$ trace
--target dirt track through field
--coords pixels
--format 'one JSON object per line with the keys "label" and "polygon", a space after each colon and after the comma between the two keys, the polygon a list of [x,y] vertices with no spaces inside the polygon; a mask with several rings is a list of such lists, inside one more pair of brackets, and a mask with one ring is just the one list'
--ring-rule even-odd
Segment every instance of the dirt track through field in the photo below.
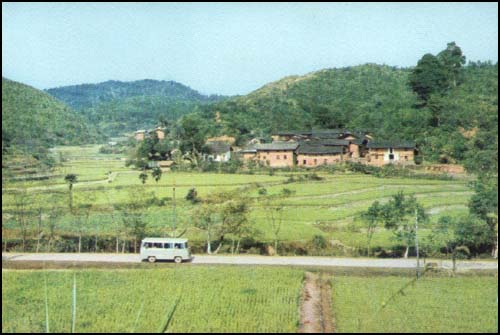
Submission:
{"label": "dirt track through field", "polygon": [[306,272],[304,285],[301,298],[300,311],[300,318],[299,333],[333,333],[334,329],[331,305],[331,287],[328,278],[325,274],[318,273]]}

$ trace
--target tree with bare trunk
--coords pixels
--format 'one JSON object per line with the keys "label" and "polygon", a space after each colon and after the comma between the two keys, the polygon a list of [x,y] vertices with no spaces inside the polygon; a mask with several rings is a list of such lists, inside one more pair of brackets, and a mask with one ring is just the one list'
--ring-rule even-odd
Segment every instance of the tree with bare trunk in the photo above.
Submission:
{"label": "tree with bare trunk", "polygon": [[392,230],[396,239],[404,244],[405,248],[404,258],[408,258],[410,247],[414,244],[416,235],[414,220],[415,220],[415,211],[419,224],[423,224],[428,221],[428,216],[425,212],[424,208],[419,204],[414,196],[406,197],[402,191],[394,195],[390,201],[382,207],[381,214],[386,228]]}
{"label": "tree with bare trunk", "polygon": [[206,250],[207,254],[217,254],[217,253],[222,245],[220,242],[217,249],[212,253],[212,240],[214,236],[221,236],[221,223],[219,219],[217,205],[204,202],[200,205],[196,207],[192,213],[193,225],[197,228],[205,232],[205,238],[207,246]]}
{"label": "tree with bare trunk", "polygon": [[78,181],[77,178],[76,174],[67,174],[64,179],[67,184],[68,182],[69,192],[69,207],[70,213],[73,209],[73,188],[74,184]]}
{"label": "tree with bare trunk", "polygon": [[30,204],[32,203],[27,191],[25,188],[22,188],[14,194],[14,213],[16,220],[18,226],[21,233],[22,241],[22,248],[23,252],[26,251],[26,242],[28,234],[29,224],[29,216]]}

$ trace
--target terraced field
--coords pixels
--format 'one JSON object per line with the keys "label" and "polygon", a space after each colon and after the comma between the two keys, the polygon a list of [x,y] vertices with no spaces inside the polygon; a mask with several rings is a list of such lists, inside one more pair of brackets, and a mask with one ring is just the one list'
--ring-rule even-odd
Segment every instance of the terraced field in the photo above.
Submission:
{"label": "terraced field", "polygon": [[[113,222],[119,221],[121,213],[118,209],[111,213],[109,208],[126,208],[131,201],[155,196],[159,200],[163,199],[163,205],[153,205],[142,211],[142,217],[147,222],[150,234],[161,234],[173,225],[173,186],[176,185],[176,221],[179,227],[188,229],[186,236],[194,241],[203,239],[201,233],[192,226],[192,211],[196,207],[184,199],[190,188],[195,188],[202,199],[218,192],[238,189],[252,198],[250,216],[259,232],[259,241],[270,242],[273,236],[266,212],[266,205],[284,204],[283,223],[280,234],[281,241],[308,241],[316,235],[322,235],[331,240],[335,240],[348,247],[363,247],[366,243],[366,234],[361,223],[357,218],[361,211],[366,210],[375,199],[384,202],[399,191],[415,195],[431,216],[430,225],[421,229],[424,237],[430,226],[442,215],[459,215],[467,213],[467,204],[472,192],[465,180],[436,180],[397,178],[378,178],[368,175],[345,173],[337,174],[317,173],[323,179],[289,182],[288,177],[305,175],[311,171],[289,173],[280,171],[273,175],[265,174],[230,174],[208,173],[165,172],[158,184],[150,177],[144,186],[138,179],[139,172],[125,167],[124,162],[119,155],[104,155],[97,152],[98,146],[81,148],[71,147],[56,148],[55,153],[62,152],[68,160],[53,173],[58,176],[50,180],[9,184],[2,194],[3,226],[9,236],[15,236],[16,222],[8,213],[14,209],[15,199],[13,189],[26,188],[33,199],[46,211],[55,205],[67,209],[68,187],[64,180],[64,175],[70,173],[78,174],[78,181],[74,187],[74,203],[89,203],[93,206],[83,228],[81,222],[75,223],[74,216],[63,214],[57,219],[57,230],[69,233],[82,229],[89,234],[115,234],[117,227]],[[374,248],[379,247],[387,248],[395,245],[391,232],[382,229],[374,235],[372,244]],[[290,196],[280,196],[285,188],[289,190]],[[266,188],[267,195],[261,196],[258,191]]]}

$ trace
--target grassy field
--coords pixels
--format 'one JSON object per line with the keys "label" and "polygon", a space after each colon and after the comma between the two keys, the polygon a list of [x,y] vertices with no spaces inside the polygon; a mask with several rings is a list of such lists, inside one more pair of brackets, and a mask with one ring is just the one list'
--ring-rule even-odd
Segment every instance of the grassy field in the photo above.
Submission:
{"label": "grassy field", "polygon": [[[366,233],[357,216],[376,200],[384,202],[399,191],[415,195],[431,216],[430,226],[442,215],[460,215],[468,213],[467,204],[472,193],[465,180],[442,180],[399,178],[378,178],[368,175],[345,173],[334,174],[318,173],[322,180],[313,180],[288,182],[290,176],[303,176],[309,172],[278,172],[273,175],[265,174],[242,174],[166,172],[157,184],[150,176],[144,186],[138,179],[139,172],[126,167],[122,156],[98,154],[98,146],[60,147],[54,150],[56,158],[60,151],[67,160],[53,172],[55,177],[49,180],[11,183],[5,188],[28,188],[31,202],[47,213],[55,204],[67,212],[68,202],[68,186],[64,181],[64,175],[71,173],[77,174],[78,180],[74,187],[74,201],[76,205],[86,203],[92,204],[89,220],[84,223],[76,221],[74,216],[62,213],[57,220],[56,228],[59,233],[73,233],[79,229],[90,235],[101,234],[112,236],[117,231],[116,223],[121,218],[121,210],[116,210],[111,217],[110,208],[126,208],[131,201],[155,197],[164,201],[162,206],[153,205],[141,211],[142,218],[148,223],[148,234],[162,234],[173,226],[173,185],[176,185],[176,222],[181,229],[186,228],[188,238],[195,241],[203,241],[203,235],[192,226],[192,212],[196,206],[184,199],[190,188],[195,188],[202,199],[221,191],[238,190],[252,197],[250,217],[259,233],[258,240],[265,242],[272,242],[273,236],[268,218],[266,204],[272,196],[271,204],[284,204],[283,223],[280,234],[281,241],[308,242],[316,235],[322,235],[328,239],[338,241],[347,247],[360,248],[366,245]],[[8,213],[15,210],[15,197],[13,192],[6,191],[2,195],[3,225],[7,237],[15,237],[16,221]],[[373,248],[390,248],[396,245],[391,232],[382,229],[373,236]],[[287,188],[291,193],[286,198],[280,195]],[[258,195],[261,188],[266,188],[267,196]],[[421,226],[423,237],[430,227]]]}
{"label": "grassy field", "polygon": [[45,302],[45,280],[47,284],[48,307],[50,332],[70,332],[72,321],[72,303],[73,281],[76,277],[76,332],[161,332],[169,315],[173,310],[176,302],[179,298],[168,332],[295,332],[299,321],[297,312],[303,275],[302,271],[283,268],[201,267],[183,267],[151,270],[125,270],[39,271],[3,271],[2,276],[2,332],[46,332]]}
{"label": "grassy field", "polygon": [[[406,284],[412,281],[408,278],[395,276],[377,277],[335,276],[333,280],[333,307],[337,332],[381,332],[386,333],[411,332],[446,332],[450,333],[459,332],[463,333],[472,332],[497,332],[498,322],[498,277],[479,277],[475,276],[465,277],[424,277],[403,291],[403,295],[396,292]],[[389,298],[394,295],[394,300]]]}

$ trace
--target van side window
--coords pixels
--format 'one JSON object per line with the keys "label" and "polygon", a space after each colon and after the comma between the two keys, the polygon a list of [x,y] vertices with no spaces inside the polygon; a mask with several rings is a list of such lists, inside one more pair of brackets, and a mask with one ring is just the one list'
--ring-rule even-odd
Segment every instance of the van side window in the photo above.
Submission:
{"label": "van side window", "polygon": [[183,249],[183,244],[181,243],[175,243],[175,249]]}
{"label": "van side window", "polygon": [[154,243],[149,242],[145,242],[147,243],[144,243],[144,247],[147,248],[152,248],[153,244]]}
{"label": "van side window", "polygon": [[162,243],[153,243],[153,247],[156,248],[162,248]]}
{"label": "van side window", "polygon": [[172,249],[173,248],[172,243],[165,243],[164,246],[165,249]]}

